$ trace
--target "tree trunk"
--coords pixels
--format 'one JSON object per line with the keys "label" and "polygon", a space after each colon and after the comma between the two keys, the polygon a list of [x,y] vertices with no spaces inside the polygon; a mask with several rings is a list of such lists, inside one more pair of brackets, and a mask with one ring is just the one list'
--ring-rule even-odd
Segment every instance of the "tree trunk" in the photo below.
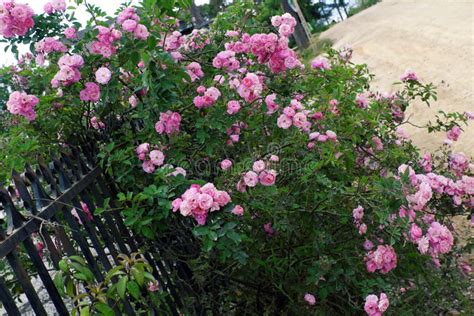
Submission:
{"label": "tree trunk", "polygon": [[191,13],[193,20],[193,24],[197,26],[199,26],[203,24],[204,22],[204,20],[202,16],[198,7],[196,6],[195,1],[192,1],[191,8]]}
{"label": "tree trunk", "polygon": [[295,12],[292,7],[288,2],[292,0],[283,0],[281,3],[284,11],[289,13],[295,18],[297,22],[293,36],[297,45],[301,50],[308,47],[310,42],[308,33],[305,27],[303,26],[306,22],[301,12]]}

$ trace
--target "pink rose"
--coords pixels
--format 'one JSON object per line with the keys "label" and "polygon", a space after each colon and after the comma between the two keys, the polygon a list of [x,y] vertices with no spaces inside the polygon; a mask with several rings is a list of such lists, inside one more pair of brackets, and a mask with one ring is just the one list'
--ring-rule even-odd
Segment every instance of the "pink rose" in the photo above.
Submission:
{"label": "pink rose", "polygon": [[232,210],[231,212],[235,215],[239,216],[243,216],[244,210],[242,206],[238,205],[236,205]]}
{"label": "pink rose", "polygon": [[285,114],[281,114],[283,115],[280,115],[277,121],[277,126],[280,128],[284,129],[288,129],[293,123],[292,119],[286,115]]}
{"label": "pink rose", "polygon": [[254,172],[258,173],[264,170],[265,168],[265,162],[261,160],[260,160],[253,162],[253,166],[252,168]]}
{"label": "pink rose", "polygon": [[245,173],[243,179],[245,184],[250,187],[255,187],[258,182],[258,176],[255,172],[251,171],[247,171],[249,172]]}
{"label": "pink rose", "polygon": [[417,241],[421,238],[423,233],[422,234],[422,229],[414,223],[413,223],[410,229],[410,236],[413,241]]}
{"label": "pink rose", "polygon": [[232,161],[228,159],[226,159],[221,162],[220,166],[222,170],[227,170],[232,167]]}
{"label": "pink rose", "polygon": [[235,100],[232,100],[227,103],[227,113],[231,115],[237,113],[240,109],[240,104],[239,102]]}
{"label": "pink rose", "polygon": [[162,151],[156,150],[152,150],[149,155],[150,159],[151,162],[156,166],[161,166],[164,162],[165,156]]}
{"label": "pink rose", "polygon": [[110,81],[112,75],[110,70],[106,67],[102,67],[98,69],[95,74],[96,80],[99,83],[105,85]]}
{"label": "pink rose", "polygon": [[144,161],[142,165],[143,170],[148,173],[153,173],[155,170],[155,166],[152,162],[148,160],[149,161]]}
{"label": "pink rose", "polygon": [[142,40],[146,40],[149,35],[149,33],[145,25],[139,24],[138,24],[134,31],[134,36],[138,39]]}
{"label": "pink rose", "polygon": [[276,179],[276,171],[274,170],[263,170],[259,175],[259,180],[262,185],[266,186],[270,186],[274,184]]}
{"label": "pink rose", "polygon": [[134,32],[137,26],[137,22],[134,20],[128,19],[124,21],[122,25],[123,30],[127,32]]}
{"label": "pink rose", "polygon": [[304,299],[310,306],[315,305],[316,301],[315,296],[309,293],[307,293],[304,295]]}
{"label": "pink rose", "polygon": [[207,210],[211,208],[214,202],[212,196],[208,195],[210,194],[203,193],[198,196],[197,201],[200,208]]}
{"label": "pink rose", "polygon": [[77,37],[76,30],[74,27],[69,27],[64,30],[64,34],[67,39],[75,39]]}

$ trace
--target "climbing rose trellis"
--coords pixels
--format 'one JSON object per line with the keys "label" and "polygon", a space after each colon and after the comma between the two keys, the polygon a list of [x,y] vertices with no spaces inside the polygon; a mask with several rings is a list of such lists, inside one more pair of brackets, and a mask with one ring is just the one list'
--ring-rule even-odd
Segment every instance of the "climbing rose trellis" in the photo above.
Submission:
{"label": "climbing rose trellis", "polygon": [[[99,142],[101,163],[126,193],[147,196],[160,211],[143,212],[140,198],[128,200],[123,214],[132,230],[153,239],[153,232],[169,232],[184,226],[197,249],[193,263],[209,270],[195,269],[204,279],[214,271],[224,271],[235,288],[216,283],[215,290],[204,291],[203,301],[217,299],[225,309],[232,300],[219,295],[232,293],[247,282],[240,277],[247,274],[251,281],[260,280],[258,298],[253,294],[239,294],[235,301],[265,306],[270,311],[276,306],[288,312],[306,310],[364,311],[369,315],[381,315],[389,310],[389,304],[400,309],[404,293],[412,292],[423,302],[421,289],[429,278],[442,278],[442,271],[450,271],[457,279],[470,268],[459,256],[461,248],[455,246],[455,230],[448,216],[469,214],[474,207],[474,166],[465,154],[452,152],[450,145],[461,137],[462,125],[474,117],[473,113],[440,113],[436,121],[425,126],[429,131],[446,132],[446,141],[439,152],[420,155],[404,128],[409,122],[403,112],[415,98],[428,103],[435,95],[432,85],[422,83],[417,74],[409,69],[400,79],[401,89],[398,93],[381,93],[368,90],[371,75],[364,66],[351,63],[352,50],[348,47],[313,59],[307,66],[289,45],[297,21],[290,15],[274,16],[266,27],[249,27],[255,12],[247,9],[245,1],[228,14],[222,14],[208,30],[195,30],[184,36],[178,30],[179,3],[174,1],[144,1],[137,7],[122,7],[115,18],[107,20],[98,8],[85,4],[92,17],[88,26],[82,26],[69,14],[64,1],[53,1],[45,5],[43,14],[35,16],[29,6],[5,0],[0,7],[0,35],[26,42],[52,26],[47,21],[61,21],[53,32],[33,42],[32,51],[19,59],[19,63],[10,70],[13,75],[6,107],[11,114],[12,126],[25,126],[27,132],[64,147],[75,142],[79,134]],[[203,162],[212,169],[204,172],[196,166]],[[418,275],[427,271],[432,275],[419,279]],[[235,16],[246,17],[233,23]]]}

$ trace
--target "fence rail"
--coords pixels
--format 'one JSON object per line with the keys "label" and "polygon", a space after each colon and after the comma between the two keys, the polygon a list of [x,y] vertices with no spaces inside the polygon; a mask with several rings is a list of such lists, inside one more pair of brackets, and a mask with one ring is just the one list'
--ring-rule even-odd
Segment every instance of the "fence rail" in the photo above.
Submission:
{"label": "fence rail", "polygon": [[[169,295],[164,296],[165,310],[157,313],[178,315],[183,305],[178,294],[177,288],[181,288],[178,279],[174,277],[175,270],[180,268],[173,262],[161,258],[159,250],[152,244],[132,234],[125,226],[114,204],[113,198],[114,186],[107,183],[99,167],[95,167],[91,161],[84,158],[77,149],[70,153],[63,153],[59,159],[54,158],[48,164],[40,158],[36,167],[26,166],[23,174],[13,171],[13,184],[7,188],[0,185],[0,207],[6,214],[7,223],[6,230],[0,224],[0,260],[6,258],[33,311],[38,315],[48,315],[31,281],[31,276],[20,257],[20,251],[24,251],[33,267],[33,272],[39,276],[58,315],[69,315],[70,311],[54,284],[47,266],[51,265],[54,269],[59,270],[59,261],[65,256],[81,254],[85,259],[98,282],[102,282],[107,271],[118,264],[118,253],[130,254],[142,250],[145,257],[153,269],[153,274]],[[8,315],[20,315],[19,309],[4,279],[0,276],[0,299]],[[41,240],[47,250],[45,258],[38,251],[33,239]],[[128,315],[135,315],[135,312],[126,299],[122,302]],[[103,207],[107,198],[111,209],[98,215],[95,209]],[[84,209],[88,208],[90,215]]]}

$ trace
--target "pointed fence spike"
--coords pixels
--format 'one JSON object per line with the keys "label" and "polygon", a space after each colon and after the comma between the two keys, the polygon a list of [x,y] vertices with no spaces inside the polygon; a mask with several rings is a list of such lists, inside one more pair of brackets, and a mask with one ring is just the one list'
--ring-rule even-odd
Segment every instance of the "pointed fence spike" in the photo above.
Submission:
{"label": "pointed fence spike", "polygon": [[7,190],[2,186],[0,186],[0,202],[3,206],[7,217],[7,235],[11,234],[14,229],[21,227],[25,219],[18,211],[15,206]]}

